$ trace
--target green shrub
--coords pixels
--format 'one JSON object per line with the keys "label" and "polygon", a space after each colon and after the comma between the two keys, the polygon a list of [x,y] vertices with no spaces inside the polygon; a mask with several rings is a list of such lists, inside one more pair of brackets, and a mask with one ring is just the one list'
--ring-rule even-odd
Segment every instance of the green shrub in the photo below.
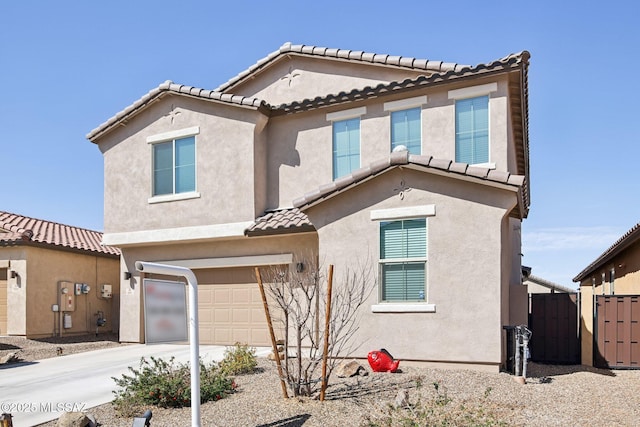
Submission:
{"label": "green shrub", "polygon": [[221,371],[228,375],[236,375],[252,373],[256,370],[257,364],[256,353],[256,349],[245,344],[236,343],[233,347],[226,347],[223,360],[219,364]]}
{"label": "green shrub", "polygon": [[[175,364],[173,356],[168,362],[151,356],[149,360],[141,358],[139,370],[129,367],[129,374],[123,374],[121,378],[112,377],[119,389],[113,392],[115,396],[113,403],[115,409],[122,416],[129,417],[140,411],[144,407],[151,405],[162,407],[182,407],[191,405],[190,368],[189,364]],[[206,365],[200,361],[201,403],[220,399],[233,392],[236,387],[235,382],[214,363]]]}

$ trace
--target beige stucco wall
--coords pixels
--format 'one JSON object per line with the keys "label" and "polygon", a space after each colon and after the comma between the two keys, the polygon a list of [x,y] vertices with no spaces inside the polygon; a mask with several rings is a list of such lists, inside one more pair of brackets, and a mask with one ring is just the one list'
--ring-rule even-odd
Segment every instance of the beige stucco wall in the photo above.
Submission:
{"label": "beige stucco wall", "polygon": [[[119,326],[117,301],[119,261],[115,259],[74,252],[27,246],[3,248],[0,257],[10,260],[11,268],[19,274],[16,278],[8,278],[7,296],[8,302],[8,323],[7,327],[9,335],[25,335],[31,338],[53,336],[60,320],[60,314],[53,314],[52,305],[60,303],[58,290],[60,281],[88,284],[91,288],[88,294],[75,296],[76,309],[71,313],[72,325],[70,329],[59,328],[60,334],[65,335],[95,332],[96,314],[98,310],[102,311],[107,319],[106,325],[100,331],[117,331]],[[114,299],[104,300],[97,297],[99,285],[103,283],[113,284]]]}
{"label": "beige stucco wall", "polygon": [[444,159],[455,159],[455,101],[448,98],[448,90],[493,82],[498,82],[498,90],[490,95],[490,163],[494,163],[497,170],[515,172],[515,164],[511,164],[508,153],[509,137],[506,124],[508,115],[506,79],[479,80],[471,83],[416,90],[408,93],[380,98],[360,103],[271,118],[267,128],[269,142],[268,163],[268,206],[290,207],[293,199],[332,181],[332,122],[327,120],[327,113],[338,112],[356,107],[366,107],[366,114],[361,116],[360,131],[360,165],[364,166],[387,157],[391,151],[390,134],[390,111],[384,111],[384,103],[426,95],[428,103],[422,107],[422,154]]}
{"label": "beige stucco wall", "polygon": [[[593,323],[594,311],[594,295],[640,295],[640,239],[603,265],[595,270],[580,283],[581,313],[581,334],[582,364],[593,366],[593,336],[595,328]],[[615,268],[615,277],[613,291],[610,281],[610,270]],[[602,273],[605,273],[605,281],[602,280]]]}
{"label": "beige stucco wall", "polygon": [[352,61],[336,60],[325,58],[306,58],[293,55],[287,58],[283,57],[265,69],[256,73],[253,78],[247,80],[235,86],[227,92],[239,95],[255,97],[265,100],[270,104],[275,106],[294,101],[300,101],[326,95],[350,91],[393,81],[400,81],[426,74],[425,71],[401,69],[375,64],[359,64]]}
{"label": "beige stucco wall", "polygon": [[120,317],[121,321],[120,340],[126,342],[144,342],[142,297],[140,275],[135,268],[135,261],[160,262],[167,262],[181,260],[188,260],[266,255],[294,254],[294,264],[301,259],[317,257],[318,242],[316,233],[302,233],[285,236],[246,237],[235,239],[172,245],[164,245],[123,248],[123,253],[121,266],[122,272],[127,271],[132,272],[133,276],[130,280],[121,280]]}
{"label": "beige stucco wall", "polygon": [[[264,208],[265,194],[256,194],[256,190],[264,192],[255,184],[265,179],[255,176],[255,169],[264,174],[264,164],[256,164],[256,160],[264,157],[264,142],[259,135],[265,119],[261,113],[251,109],[198,100],[186,97],[166,96],[138,115],[125,127],[120,127],[101,140],[99,146],[104,156],[105,192],[105,233],[111,233],[216,224],[253,220]],[[200,197],[178,202],[148,203],[152,193],[152,144],[147,143],[147,137],[188,128],[199,125],[200,131],[196,138],[196,191],[200,193]],[[172,108],[176,114],[170,115]],[[260,145],[256,152],[256,144]]]}
{"label": "beige stucco wall", "polygon": [[[371,306],[379,301],[377,286],[361,314],[361,327],[356,338],[361,347],[355,356],[364,357],[372,349],[387,348],[396,358],[420,360],[486,364],[496,367],[501,363],[502,331],[501,306],[503,281],[508,283],[508,277],[502,277],[502,226],[506,213],[515,203],[515,196],[508,192],[414,171],[396,169],[307,210],[308,215],[318,230],[320,259],[335,266],[336,278],[355,265],[366,260],[374,267],[377,276],[379,233],[379,223],[370,219],[371,210],[435,204],[435,216],[428,218],[428,255],[427,302],[437,305],[435,313],[371,313]],[[400,200],[397,189],[402,180],[411,188]]]}

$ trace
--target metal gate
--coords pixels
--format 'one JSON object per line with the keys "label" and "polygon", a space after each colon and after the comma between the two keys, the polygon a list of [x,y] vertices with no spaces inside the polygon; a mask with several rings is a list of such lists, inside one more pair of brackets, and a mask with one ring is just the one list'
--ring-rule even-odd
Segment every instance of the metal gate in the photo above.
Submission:
{"label": "metal gate", "polygon": [[640,296],[636,295],[614,296],[602,296],[596,296],[596,329],[594,339],[594,366],[605,368],[640,368]]}
{"label": "metal gate", "polygon": [[578,298],[576,293],[552,293],[548,294],[530,294],[529,329],[533,332],[530,342],[531,360],[541,363],[568,364],[580,364],[580,347],[578,321]]}

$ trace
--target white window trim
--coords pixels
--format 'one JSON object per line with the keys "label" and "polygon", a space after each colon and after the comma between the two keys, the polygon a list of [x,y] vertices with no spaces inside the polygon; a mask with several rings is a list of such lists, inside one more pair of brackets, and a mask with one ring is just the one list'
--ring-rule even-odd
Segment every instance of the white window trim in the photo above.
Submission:
{"label": "white window trim", "polygon": [[190,136],[198,135],[200,132],[199,126],[192,127],[171,131],[166,132],[159,134],[148,136],[146,140],[149,144],[157,143],[162,142],[166,142],[171,140],[178,139]]}
{"label": "white window trim", "polygon": [[[424,205],[396,208],[373,210],[369,213],[371,221],[406,220],[431,217],[436,215],[435,204]],[[380,302],[371,306],[371,313],[436,313],[436,304],[426,302],[422,303],[418,302]],[[428,274],[427,274],[425,286],[425,300],[428,300]],[[424,261],[428,264],[428,252],[425,259],[420,258],[419,261]],[[378,232],[378,249],[380,246],[380,238]],[[404,258],[393,261],[406,261]],[[379,259],[378,264],[381,264]]]}
{"label": "white window trim", "polygon": [[192,199],[201,197],[201,194],[198,192],[184,192],[186,193],[181,193],[162,195],[150,197],[148,200],[148,203],[151,204],[167,202],[182,200]]}
{"label": "white window trim", "polygon": [[455,100],[460,99],[471,98],[488,95],[492,93],[497,91],[497,83],[489,83],[487,84],[474,86],[457,89],[448,91],[448,99],[453,99]]}
{"label": "white window trim", "polygon": [[[175,150],[175,140],[197,135],[200,133],[200,126],[194,126],[192,127],[175,130],[153,135],[147,137],[147,143],[152,145],[158,143],[163,143],[173,141]],[[152,195],[147,201],[148,204],[160,203],[198,198],[201,197],[200,193],[194,190],[193,192],[177,193],[154,196]],[[153,194],[154,176],[153,165],[152,163],[151,178],[151,191]],[[197,160],[195,166],[196,168],[195,185],[197,189]],[[197,145],[195,148],[194,146],[196,159],[197,159]],[[153,164],[153,152],[151,156]]]}
{"label": "white window trim", "polygon": [[384,111],[399,111],[412,108],[421,107],[427,103],[427,95],[423,96],[415,97],[395,101],[385,102],[383,106]]}
{"label": "white window trim", "polygon": [[370,211],[370,219],[373,221],[399,220],[406,219],[427,218],[425,217],[435,216],[435,204],[430,204],[428,205],[423,205],[397,208],[374,210]]}
{"label": "white window trim", "polygon": [[[487,84],[469,87],[448,91],[448,99],[459,100],[474,98],[482,96],[489,96],[488,127],[488,151],[489,159],[491,159],[492,138],[491,135],[491,108],[490,106],[491,102],[490,93],[497,91],[497,83],[491,83]],[[496,169],[496,165],[495,162],[485,162],[483,163],[479,163],[471,164],[471,166],[482,167],[490,169]],[[455,115],[455,108],[454,113]],[[454,132],[455,134],[455,127]]]}
{"label": "white window trim", "polygon": [[371,311],[374,313],[436,313],[436,305],[429,303],[379,303],[371,306]]}
{"label": "white window trim", "polygon": [[366,107],[360,107],[356,108],[334,112],[326,114],[326,120],[331,122],[338,121],[346,120],[362,116],[366,114]]}

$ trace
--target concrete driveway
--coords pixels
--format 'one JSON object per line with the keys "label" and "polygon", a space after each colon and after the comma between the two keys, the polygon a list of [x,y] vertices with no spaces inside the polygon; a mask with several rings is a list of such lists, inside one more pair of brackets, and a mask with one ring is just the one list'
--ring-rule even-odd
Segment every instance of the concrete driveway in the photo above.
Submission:
{"label": "concrete driveway", "polygon": [[[8,365],[0,370],[0,413],[12,413],[14,426],[33,426],[58,418],[63,411],[87,411],[89,408],[110,402],[113,398],[112,390],[116,387],[112,377],[117,377],[126,372],[130,366],[135,368],[139,366],[140,358],[152,356],[165,359],[175,356],[176,362],[185,363],[189,362],[189,346],[176,344],[156,344],[152,345],[134,344],[40,360],[31,364],[27,363]],[[204,346],[200,347],[200,356],[206,362],[222,360],[224,354],[225,346]],[[267,356],[270,350],[266,348],[258,348],[256,352],[257,356]]]}

